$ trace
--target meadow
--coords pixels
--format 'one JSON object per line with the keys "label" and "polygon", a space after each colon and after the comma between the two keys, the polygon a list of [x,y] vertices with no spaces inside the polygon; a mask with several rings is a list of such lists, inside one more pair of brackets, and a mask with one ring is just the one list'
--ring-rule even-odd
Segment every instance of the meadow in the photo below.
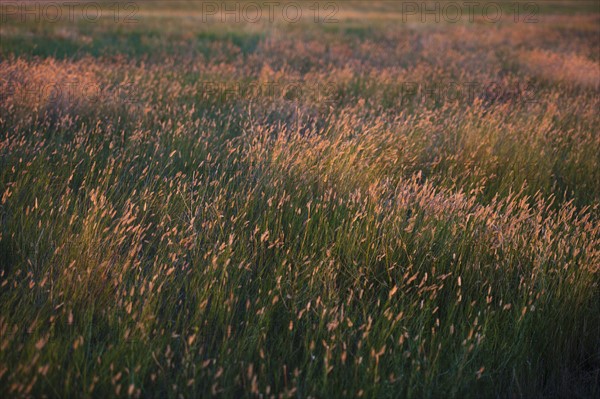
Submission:
{"label": "meadow", "polygon": [[73,6],[73,18],[24,15],[19,3],[1,4],[0,12],[0,398],[351,398],[600,398],[600,2],[531,1],[515,18],[513,3],[499,2],[505,14],[496,21],[481,13],[453,22],[402,9],[402,1],[346,1],[314,3],[297,2],[305,13],[297,21],[284,14],[252,21],[202,7],[200,1],[105,3],[94,3],[107,12],[93,21],[81,5]]}

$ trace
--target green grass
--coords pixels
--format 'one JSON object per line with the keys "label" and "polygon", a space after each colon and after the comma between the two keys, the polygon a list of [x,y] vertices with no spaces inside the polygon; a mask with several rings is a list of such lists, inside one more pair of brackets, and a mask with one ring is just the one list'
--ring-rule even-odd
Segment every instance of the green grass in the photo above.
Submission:
{"label": "green grass", "polygon": [[[550,18],[539,24],[402,24],[390,2],[355,3],[342,9],[338,25],[300,24],[205,24],[169,11],[197,11],[192,3],[163,4],[155,1],[143,7],[139,23],[128,27],[112,24],[3,24],[0,69],[0,336],[0,397],[96,397],[191,398],[198,397],[547,398],[592,398],[600,395],[600,141],[598,135],[598,16],[583,13],[587,8],[542,7]],[[533,103],[507,89],[506,95],[493,99],[478,90],[474,98],[402,97],[407,82],[423,85],[450,81],[534,85]],[[300,87],[296,92],[207,92],[206,81],[229,88],[241,85]],[[51,98],[41,88],[49,84],[64,88],[75,82],[75,91]],[[348,12],[364,8],[373,11],[361,22]]]}

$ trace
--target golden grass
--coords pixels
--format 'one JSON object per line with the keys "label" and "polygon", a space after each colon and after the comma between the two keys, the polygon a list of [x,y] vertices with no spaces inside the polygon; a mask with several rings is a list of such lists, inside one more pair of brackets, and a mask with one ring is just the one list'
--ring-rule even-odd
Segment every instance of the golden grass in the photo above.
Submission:
{"label": "golden grass", "polygon": [[[223,397],[519,397],[595,397],[599,393],[600,275],[600,164],[597,39],[598,27],[590,16],[555,16],[538,25],[382,25],[348,21],[338,26],[198,26],[173,11],[158,18],[142,19],[138,26],[11,26],[0,68],[0,397],[129,397],[152,398]],[[426,89],[478,82],[474,95],[431,97]],[[77,90],[52,92],[38,88],[74,86]],[[40,30],[63,39],[46,43]],[[491,82],[502,90],[499,94],[484,90]],[[93,43],[80,44],[83,36],[93,37]]]}

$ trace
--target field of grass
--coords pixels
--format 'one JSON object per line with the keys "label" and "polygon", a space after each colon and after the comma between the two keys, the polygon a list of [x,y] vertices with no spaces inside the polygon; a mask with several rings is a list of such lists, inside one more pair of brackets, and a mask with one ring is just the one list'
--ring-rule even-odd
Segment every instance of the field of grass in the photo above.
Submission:
{"label": "field of grass", "polygon": [[2,3],[0,27],[0,398],[69,398],[280,398],[600,398],[600,2],[538,2],[531,24],[507,12],[497,22],[476,13],[472,21],[420,20],[421,15],[403,12],[400,1],[322,2],[315,18],[314,3],[301,3],[304,16],[295,23],[277,14],[273,21],[221,21],[220,13],[207,16],[199,1],[127,2],[114,19],[114,2],[100,5],[111,12],[94,21],[83,17],[81,5],[74,8],[75,19],[28,18]]}

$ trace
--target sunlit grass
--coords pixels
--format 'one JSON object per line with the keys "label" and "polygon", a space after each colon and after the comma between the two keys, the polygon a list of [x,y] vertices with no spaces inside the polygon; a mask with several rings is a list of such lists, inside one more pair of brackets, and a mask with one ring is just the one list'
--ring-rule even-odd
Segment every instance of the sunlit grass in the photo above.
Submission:
{"label": "sunlit grass", "polygon": [[[170,15],[142,20],[133,27],[99,25],[3,26],[0,72],[0,391],[2,397],[466,397],[593,397],[599,394],[600,360],[600,157],[597,39],[597,15],[552,16],[548,23],[483,25],[388,24],[347,21],[333,27],[307,23],[297,26],[196,25],[179,15],[181,4]],[[407,84],[449,83],[494,82],[505,89],[499,96],[477,89],[472,97],[407,95]],[[275,83],[283,90],[231,90],[239,85],[264,88]],[[43,29],[63,41],[44,40]],[[533,87],[526,95],[514,88]]]}

